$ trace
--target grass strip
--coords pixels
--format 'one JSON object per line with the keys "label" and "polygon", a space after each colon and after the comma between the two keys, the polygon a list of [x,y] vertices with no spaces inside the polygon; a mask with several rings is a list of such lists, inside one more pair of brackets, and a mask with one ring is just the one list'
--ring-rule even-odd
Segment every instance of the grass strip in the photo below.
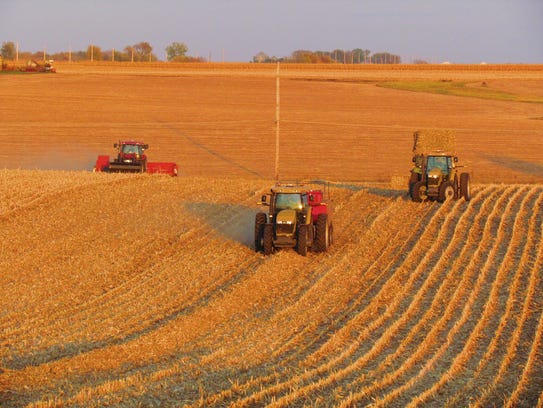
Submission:
{"label": "grass strip", "polygon": [[519,102],[534,103],[543,103],[543,97],[520,95],[488,88],[485,87],[484,81],[481,86],[473,86],[474,82],[458,82],[450,80],[441,80],[439,81],[390,81],[378,83],[377,86],[393,89],[403,90],[417,92],[423,92],[437,94],[458,96],[484,99]]}

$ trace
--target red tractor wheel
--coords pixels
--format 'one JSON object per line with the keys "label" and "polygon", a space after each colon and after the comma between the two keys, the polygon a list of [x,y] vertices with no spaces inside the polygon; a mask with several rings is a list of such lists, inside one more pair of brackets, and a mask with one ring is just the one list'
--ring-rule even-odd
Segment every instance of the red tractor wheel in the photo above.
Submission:
{"label": "red tractor wheel", "polygon": [[330,241],[330,227],[328,223],[328,214],[319,214],[316,224],[315,252],[325,252],[328,248]]}

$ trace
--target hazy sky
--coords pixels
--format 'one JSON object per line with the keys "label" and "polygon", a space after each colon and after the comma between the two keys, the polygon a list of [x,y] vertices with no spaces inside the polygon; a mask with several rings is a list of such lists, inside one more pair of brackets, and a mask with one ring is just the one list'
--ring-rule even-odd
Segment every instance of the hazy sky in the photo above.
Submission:
{"label": "hazy sky", "polygon": [[126,46],[145,41],[152,45],[154,54],[165,60],[165,48],[173,42],[183,42],[189,47],[188,54],[221,61],[224,55],[225,61],[250,61],[260,50],[271,56],[284,57],[296,50],[368,49],[373,53],[387,51],[401,56],[405,63],[421,58],[433,62],[478,63],[484,61],[490,63],[543,63],[543,0],[148,0],[0,0],[0,42],[12,41],[18,43],[20,50],[56,52],[85,50],[92,43],[104,49],[123,50]]}

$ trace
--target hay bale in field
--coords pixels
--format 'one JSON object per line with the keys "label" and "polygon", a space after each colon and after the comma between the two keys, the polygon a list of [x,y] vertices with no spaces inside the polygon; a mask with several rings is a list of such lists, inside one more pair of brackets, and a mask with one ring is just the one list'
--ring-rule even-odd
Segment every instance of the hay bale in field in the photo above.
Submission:
{"label": "hay bale in field", "polygon": [[456,139],[454,131],[445,129],[424,129],[414,132],[414,139],[413,154],[418,155],[430,152],[441,151],[454,154]]}

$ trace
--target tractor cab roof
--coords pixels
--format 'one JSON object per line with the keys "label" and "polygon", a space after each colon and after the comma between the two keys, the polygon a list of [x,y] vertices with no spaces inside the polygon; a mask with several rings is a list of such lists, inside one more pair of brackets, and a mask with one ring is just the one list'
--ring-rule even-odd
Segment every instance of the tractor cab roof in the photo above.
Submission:
{"label": "tractor cab roof", "polygon": [[301,186],[275,186],[270,190],[274,193],[293,194],[302,194],[307,193],[308,189]]}
{"label": "tractor cab roof", "polygon": [[275,194],[279,193],[288,194],[318,194],[323,195],[326,189],[327,184],[323,181],[278,181],[275,186],[271,188],[271,192]]}
{"label": "tractor cab roof", "polygon": [[295,181],[278,181],[275,186],[271,188],[272,193],[300,194],[306,193],[310,189],[303,182]]}
{"label": "tractor cab roof", "polygon": [[450,151],[436,150],[432,150],[434,151],[423,152],[425,153],[418,154],[418,156],[433,156],[452,157],[456,154]]}
{"label": "tractor cab roof", "polygon": [[147,144],[145,143],[140,141],[128,140],[122,140],[118,142],[120,143],[118,144],[123,145],[127,145],[125,144],[132,145],[136,145],[143,146]]}

